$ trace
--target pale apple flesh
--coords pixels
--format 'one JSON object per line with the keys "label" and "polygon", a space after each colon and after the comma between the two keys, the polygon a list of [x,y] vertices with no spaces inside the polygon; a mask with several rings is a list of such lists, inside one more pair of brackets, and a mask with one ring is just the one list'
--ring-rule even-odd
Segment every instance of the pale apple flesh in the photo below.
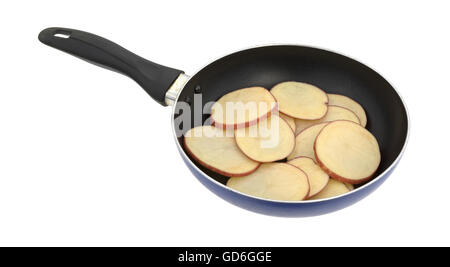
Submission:
{"label": "pale apple flesh", "polygon": [[254,172],[246,176],[240,177],[232,177],[227,181],[227,186],[242,193],[252,196],[271,200],[292,201],[297,201],[304,200],[309,194],[310,187],[307,175],[303,171],[298,168],[286,163],[264,163]]}
{"label": "pale apple flesh", "polygon": [[379,165],[381,160],[380,150],[376,138],[370,132],[360,125],[356,123],[348,121],[335,121],[327,124],[320,132],[315,141],[314,147],[316,159],[321,168],[333,178],[337,180],[351,184],[356,184],[364,182],[368,180],[373,176]]}
{"label": "pale apple flesh", "polygon": [[354,185],[353,184],[345,183],[344,183],[347,188],[351,191],[354,190]]}
{"label": "pale apple flesh", "polygon": [[328,98],[326,92],[315,86],[310,84],[299,82],[290,81],[280,83],[274,86],[270,91],[277,101],[279,107],[279,111],[291,117],[299,119],[311,120],[320,119],[327,113],[328,104]]}
{"label": "pale apple flesh", "polygon": [[266,89],[262,87],[250,87],[237,90],[229,93],[223,96],[216,102],[215,102],[211,108],[211,119],[214,126],[219,128],[236,129],[249,126],[255,124],[259,121],[270,116],[272,112],[276,111],[277,107],[276,101],[272,94]]}
{"label": "pale apple flesh", "polygon": [[339,181],[337,181],[333,179],[329,179],[328,184],[324,187],[322,191],[317,194],[309,199],[310,200],[314,200],[330,198],[345,194],[351,191],[352,190],[343,183]]}
{"label": "pale apple flesh", "polygon": [[316,124],[338,120],[347,120],[359,123],[359,119],[355,113],[354,114],[351,110],[342,107],[329,105],[327,114],[322,118],[317,120],[307,120],[297,119],[295,120],[296,126],[296,134],[300,133],[300,132],[309,127]]}
{"label": "pale apple flesh", "polygon": [[184,145],[187,152],[195,160],[200,164],[205,167],[220,174],[227,176],[242,176],[250,174],[258,168],[260,163],[252,160],[242,153],[236,144],[233,134],[227,134],[224,130],[211,126],[201,126],[190,129],[184,136]]}
{"label": "pale apple flesh", "polygon": [[295,147],[291,154],[286,159],[290,160],[301,156],[308,157],[316,161],[315,157],[314,148],[314,143],[317,136],[321,130],[327,123],[320,123],[309,127],[305,129],[296,136],[295,141]]}
{"label": "pale apple flesh", "polygon": [[260,162],[270,162],[280,160],[285,158],[293,151],[295,144],[295,138],[294,133],[286,121],[275,115],[272,116],[253,125],[248,127],[235,130],[235,136],[236,144],[245,155],[251,159]]}
{"label": "pale apple flesh", "polygon": [[295,119],[289,116],[282,113],[279,113],[279,116],[286,121],[293,131],[295,132],[296,128],[295,121]]}
{"label": "pale apple flesh", "polygon": [[329,100],[328,104],[343,107],[348,109],[355,113],[359,119],[362,126],[365,127],[367,123],[367,117],[364,108],[357,102],[349,97],[343,95],[335,94],[328,94],[328,98]]}
{"label": "pale apple flesh", "polygon": [[329,179],[329,175],[322,170],[311,158],[305,157],[298,157],[287,162],[287,163],[295,166],[301,169],[307,174],[310,186],[310,191],[308,197],[310,198],[322,191],[328,183]]}

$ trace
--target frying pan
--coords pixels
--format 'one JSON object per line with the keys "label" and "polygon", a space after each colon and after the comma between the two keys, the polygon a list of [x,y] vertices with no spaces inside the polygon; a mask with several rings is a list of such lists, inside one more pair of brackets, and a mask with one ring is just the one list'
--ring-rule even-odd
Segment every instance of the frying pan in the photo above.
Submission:
{"label": "frying pan", "polygon": [[[404,151],[408,136],[409,123],[407,111],[404,102],[394,88],[379,74],[365,65],[348,57],[322,49],[295,45],[279,45],[263,46],[239,51],[217,59],[190,77],[181,71],[154,63],[136,55],[107,39],[82,31],[64,28],[48,28],[39,33],[39,40],[45,44],[106,68],[125,74],[134,80],[156,101],[163,106],[173,105],[172,128],[180,155],[190,170],[200,182],[210,190],[227,201],[238,206],[252,211],[269,215],[292,217],[314,216],[338,210],[354,203],[371,193],[385,181],[397,165]],[[183,145],[183,139],[177,135],[180,129],[174,122],[182,114],[181,109],[182,103],[195,107],[211,101],[215,101],[227,93],[240,88],[255,86],[262,86],[269,89],[277,83],[291,80],[313,84],[323,89],[328,93],[335,93],[351,97],[362,105],[366,111],[368,119],[367,128],[378,140],[381,153],[381,163],[372,180],[341,196],[320,200],[298,202],[294,201],[274,201],[247,195],[224,186],[228,178],[205,168],[188,156]],[[200,125],[207,119],[207,115],[203,116],[203,121],[194,120],[194,108],[190,108],[191,123],[190,127],[183,126],[185,130]],[[197,100],[200,93],[203,101]]]}

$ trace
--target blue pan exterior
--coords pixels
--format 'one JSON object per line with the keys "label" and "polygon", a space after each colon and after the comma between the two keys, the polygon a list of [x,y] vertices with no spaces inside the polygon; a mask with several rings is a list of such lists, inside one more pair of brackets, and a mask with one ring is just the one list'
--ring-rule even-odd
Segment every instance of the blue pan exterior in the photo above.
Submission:
{"label": "blue pan exterior", "polygon": [[384,173],[368,184],[351,192],[351,193],[332,199],[319,201],[291,202],[282,202],[266,200],[252,197],[238,193],[215,181],[199,170],[188,158],[184,152],[178,147],[181,156],[190,170],[199,181],[212,192],[230,203],[253,212],[274,216],[287,217],[305,217],[321,215],[339,210],[349,206],[364,198],[380,186],[389,176],[398,164],[400,158]]}

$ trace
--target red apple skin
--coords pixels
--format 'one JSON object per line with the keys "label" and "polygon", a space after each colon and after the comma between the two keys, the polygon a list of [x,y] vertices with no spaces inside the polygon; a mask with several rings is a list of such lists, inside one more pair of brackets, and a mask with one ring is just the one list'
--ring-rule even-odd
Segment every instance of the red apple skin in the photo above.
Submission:
{"label": "red apple skin", "polygon": [[[316,149],[316,144],[317,138],[321,133],[326,126],[325,127],[321,129],[321,130],[317,136],[315,141],[314,144],[314,152],[317,162],[318,165],[331,177],[341,182],[352,184],[358,184],[366,182],[372,179],[376,171],[376,169],[373,173],[367,177],[360,179],[356,180],[343,177],[335,173],[326,167],[323,163],[318,156]],[[356,124],[357,123],[351,121],[345,120],[335,120],[338,121],[346,121],[351,122]]]}
{"label": "red apple skin", "polygon": [[[289,161],[296,160],[294,159],[301,158],[306,158],[310,159],[314,161],[315,160],[310,157],[304,156],[300,156],[296,157],[292,159],[285,163],[289,164]],[[319,193],[325,188],[327,184],[325,184],[320,191],[319,191],[315,194],[310,196],[308,192],[308,196],[304,199],[308,199],[312,197],[313,197]],[[316,164],[320,167],[321,167],[323,171],[323,169],[319,164]],[[329,175],[325,170],[324,171],[325,172]],[[291,165],[295,167],[297,166]]]}
{"label": "red apple skin", "polygon": [[325,103],[327,106],[327,110],[323,116],[317,119],[322,119],[323,118],[327,115],[328,111],[328,105],[329,101],[328,94],[326,94],[325,91],[323,91],[323,90],[319,88],[320,90],[325,93],[325,94],[327,99]]}
{"label": "red apple skin", "polygon": [[[316,87],[320,90],[326,95],[326,99],[327,99],[325,103],[323,103],[327,105],[327,110],[323,116],[319,118],[315,119],[312,120],[314,120],[323,119],[321,118],[325,117],[328,111],[328,107],[329,99],[328,95],[325,91],[318,87],[314,85]],[[299,118],[286,113],[282,113],[295,119],[311,120],[309,119]],[[275,100],[276,101],[277,101],[276,99],[271,92],[272,88],[278,85],[279,84],[275,84],[269,91],[272,95]],[[294,81],[286,81],[289,82],[296,82]],[[283,83],[282,81],[281,83]]]}
{"label": "red apple skin", "polygon": [[[345,109],[351,112],[355,115],[358,120],[358,121],[361,126],[361,122],[359,118],[354,112],[347,108],[339,106],[333,105],[328,105],[328,107],[332,106],[334,107],[338,107],[344,109]],[[305,128],[297,134],[296,133],[296,137],[302,132],[311,127],[315,125],[316,125],[318,124],[314,124]],[[320,122],[322,123],[326,123],[335,122],[333,121],[328,121],[324,122]],[[328,109],[327,108],[327,113],[321,118],[320,119],[324,118],[327,114],[328,113]],[[337,121],[339,120],[334,120]]]}
{"label": "red apple skin", "polygon": [[196,157],[188,147],[186,144],[185,138],[183,138],[183,144],[186,151],[194,160],[204,167],[219,174],[230,177],[232,176],[235,177],[239,177],[248,175],[252,173],[258,169],[261,164],[262,163],[258,163],[254,169],[244,173],[232,173],[223,171],[209,165],[205,163]]}
{"label": "red apple skin", "polygon": [[[316,124],[309,126],[300,131],[299,133],[294,136],[296,137],[306,130],[312,127],[318,125]],[[322,122],[320,123],[317,124],[326,123],[330,123],[328,122]]]}
{"label": "red apple skin", "polygon": [[[358,117],[356,113],[349,109],[345,107],[334,105],[328,105],[330,106],[337,107],[348,110],[349,112],[353,113],[356,117],[358,121],[358,124],[361,125],[361,121],[359,117]],[[328,122],[332,122],[334,121],[330,121]]]}
{"label": "red apple skin", "polygon": [[[292,118],[293,120],[294,118],[294,125],[295,123],[295,118],[283,113],[284,112],[277,112],[282,114],[284,115]],[[280,116],[278,117],[282,118],[289,126],[290,129],[291,125],[289,125],[289,122],[285,119]],[[294,139],[296,135],[295,134],[295,129],[293,129],[291,128],[292,131],[294,131]]]}
{"label": "red apple skin", "polygon": [[331,177],[341,182],[352,184],[358,184],[363,183],[369,181],[373,177],[374,173],[372,174],[368,177],[362,179],[356,180],[346,178],[339,175],[338,175],[330,170],[317,158],[317,154],[315,153],[318,165],[322,168],[322,170],[328,174]]}
{"label": "red apple skin", "polygon": [[306,196],[302,199],[300,200],[306,200],[309,196],[310,191],[310,187],[311,187],[309,183],[309,178],[307,174],[301,169],[293,165],[286,163],[282,163],[285,164],[286,164],[298,169],[300,171],[307,177],[308,189]]}
{"label": "red apple skin", "polygon": [[[269,163],[284,159],[287,158],[285,157],[278,159],[270,161],[260,161],[252,158],[246,154],[244,152],[239,145],[237,145],[238,149],[247,157],[254,161],[262,163]],[[292,149],[288,155],[290,155],[295,149],[295,144]],[[294,137],[294,143],[295,141],[295,135]]]}
{"label": "red apple skin", "polygon": [[267,118],[271,116],[271,114],[278,110],[278,104],[272,94],[271,94],[275,104],[273,108],[265,114],[261,116],[254,120],[243,123],[231,124],[223,124],[215,121],[211,115],[211,124],[214,126],[218,128],[225,129],[229,128],[238,129],[243,128],[257,124],[258,122]]}
{"label": "red apple skin", "polygon": [[[353,99],[347,96],[340,94],[332,94],[334,95],[338,95],[342,97],[350,99],[352,101],[353,101],[360,106],[366,118],[366,124],[364,125],[361,124],[362,123],[360,118],[359,117],[356,113],[349,109],[351,111],[357,115],[358,119],[361,125],[361,126],[366,127],[367,123],[367,115],[364,108],[363,108],[361,104],[357,102]],[[327,96],[329,100],[328,93],[327,95]],[[337,106],[339,105],[334,105]],[[340,107],[342,107],[341,105]],[[344,106],[343,108],[345,108]]]}

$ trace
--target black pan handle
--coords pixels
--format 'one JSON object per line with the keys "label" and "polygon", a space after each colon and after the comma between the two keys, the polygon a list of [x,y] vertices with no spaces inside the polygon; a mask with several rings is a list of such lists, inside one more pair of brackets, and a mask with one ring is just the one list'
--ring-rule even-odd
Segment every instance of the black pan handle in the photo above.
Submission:
{"label": "black pan handle", "polygon": [[122,73],[128,76],[134,80],[157,102],[165,106],[165,95],[167,91],[172,84],[183,71],[163,66],[147,60],[104,38],[90,33],[72,29],[52,27],[41,31],[38,38],[42,43],[73,55],[96,65]]}

